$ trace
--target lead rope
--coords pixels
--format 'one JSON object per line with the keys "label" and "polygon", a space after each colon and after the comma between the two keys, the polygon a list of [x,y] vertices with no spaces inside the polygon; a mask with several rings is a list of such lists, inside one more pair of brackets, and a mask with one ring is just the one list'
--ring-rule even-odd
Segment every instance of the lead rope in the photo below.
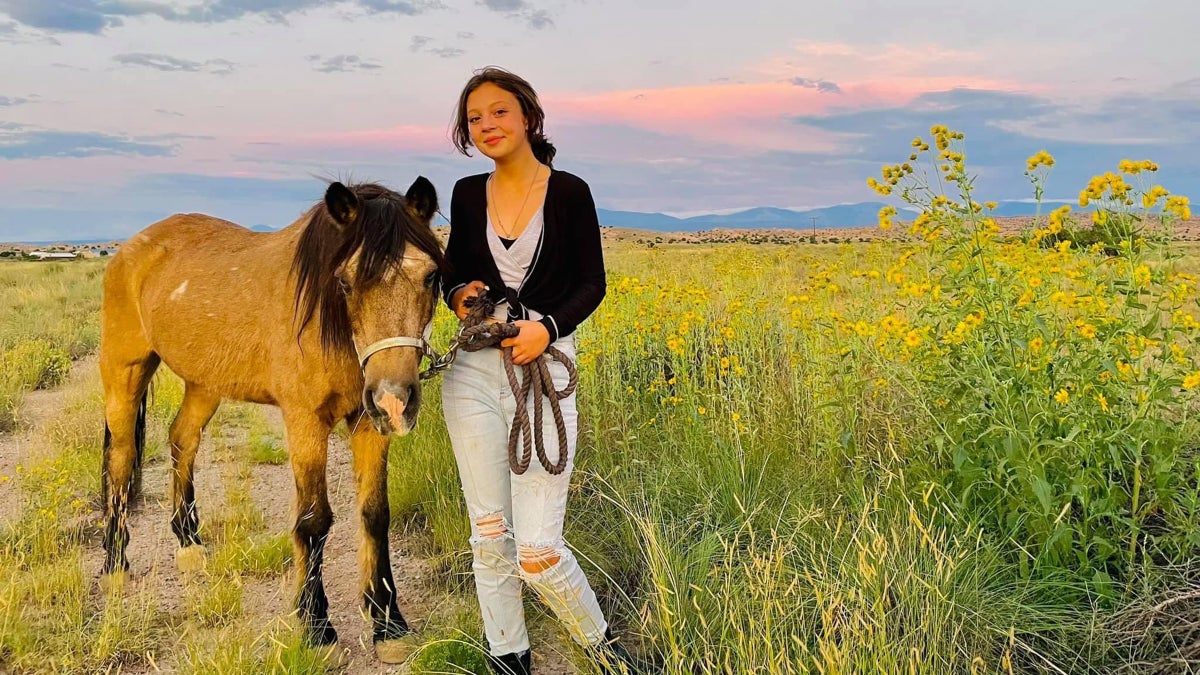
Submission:
{"label": "lead rope", "polygon": [[[464,304],[468,309],[468,315],[463,321],[458,334],[445,355],[434,359],[434,365],[426,372],[431,376],[450,366],[458,349],[473,352],[489,347],[501,348],[508,383],[517,403],[509,438],[508,452],[510,468],[514,474],[521,475],[527,471],[535,451],[539,462],[550,475],[559,475],[565,470],[568,458],[566,427],[559,402],[573,394],[577,385],[577,372],[574,362],[556,347],[548,346],[545,353],[565,366],[570,379],[563,390],[556,390],[550,373],[548,360],[542,356],[520,367],[523,373],[522,381],[518,381],[511,347],[500,347],[500,342],[519,333],[519,327],[513,323],[502,323],[489,321],[496,304],[483,295],[465,298]],[[559,453],[555,464],[548,460],[541,431],[544,417],[542,398],[548,399],[558,434]],[[533,427],[537,432],[533,432],[526,403],[531,392],[533,396]]]}

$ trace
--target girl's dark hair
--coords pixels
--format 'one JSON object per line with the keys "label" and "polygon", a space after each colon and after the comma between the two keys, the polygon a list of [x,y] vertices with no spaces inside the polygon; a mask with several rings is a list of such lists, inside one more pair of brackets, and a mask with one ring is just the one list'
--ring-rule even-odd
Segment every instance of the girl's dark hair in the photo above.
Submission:
{"label": "girl's dark hair", "polygon": [[470,156],[469,149],[472,145],[467,112],[467,99],[472,92],[484,83],[491,83],[514,95],[521,107],[527,126],[527,136],[534,155],[541,163],[551,166],[556,150],[546,137],[543,130],[545,114],[531,85],[524,78],[498,67],[490,66],[476,71],[463,88],[459,99],[452,131],[452,138],[455,146],[463,155]]}

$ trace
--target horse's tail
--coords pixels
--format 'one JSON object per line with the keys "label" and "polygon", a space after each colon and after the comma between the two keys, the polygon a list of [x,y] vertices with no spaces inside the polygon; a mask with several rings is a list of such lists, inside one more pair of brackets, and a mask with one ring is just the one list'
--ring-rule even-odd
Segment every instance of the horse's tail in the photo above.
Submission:
{"label": "horse's tail", "polygon": [[109,456],[111,451],[112,441],[112,434],[106,417],[104,424],[104,430],[103,449],[101,461],[101,503],[100,508],[107,514],[109,499],[109,487],[108,472]]}
{"label": "horse's tail", "polygon": [[[145,426],[148,401],[151,387],[147,387],[140,401],[136,418],[134,434],[135,438],[135,449],[133,473],[131,480],[129,495],[130,502],[134,502],[140,497],[142,478],[142,465],[146,437]],[[108,470],[109,456],[112,445],[112,434],[106,418],[104,428],[101,480],[101,508],[106,509],[109,501]]]}
{"label": "horse's tail", "polygon": [[142,470],[143,458],[146,436],[146,420],[147,404],[150,393],[149,385],[142,396],[138,409],[135,426],[135,452],[133,473],[130,492],[130,501],[135,503],[139,500],[142,487]]}

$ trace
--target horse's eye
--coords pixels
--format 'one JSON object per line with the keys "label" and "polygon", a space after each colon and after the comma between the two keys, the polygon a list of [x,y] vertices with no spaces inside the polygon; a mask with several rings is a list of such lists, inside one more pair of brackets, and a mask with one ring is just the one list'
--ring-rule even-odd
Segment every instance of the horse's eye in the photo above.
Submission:
{"label": "horse's eye", "polygon": [[424,283],[426,288],[435,288],[439,281],[439,276],[437,272],[431,272],[426,278]]}

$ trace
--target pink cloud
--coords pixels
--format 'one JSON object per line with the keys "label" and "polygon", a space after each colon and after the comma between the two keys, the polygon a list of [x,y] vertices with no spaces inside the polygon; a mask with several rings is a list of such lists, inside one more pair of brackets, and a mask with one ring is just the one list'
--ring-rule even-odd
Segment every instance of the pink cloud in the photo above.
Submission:
{"label": "pink cloud", "polygon": [[962,87],[1001,90],[1030,89],[1009,81],[980,78],[941,76],[910,76],[833,83],[838,91],[822,91],[813,86],[801,86],[789,80],[749,83],[725,83],[701,86],[617,91],[594,94],[551,93],[542,97],[552,122],[584,127],[588,125],[626,125],[639,129],[711,142],[760,149],[790,150],[800,152],[829,152],[837,147],[837,137],[813,131],[799,132],[791,117],[817,115],[836,109],[840,110],[903,106],[925,93]]}
{"label": "pink cloud", "polygon": [[392,159],[402,155],[424,154],[447,154],[452,150],[447,127],[439,126],[400,125],[395,127],[376,129],[365,129],[334,133],[308,134],[283,138],[268,136],[246,139],[244,143],[254,148],[253,155],[266,159],[325,158]]}
{"label": "pink cloud", "polygon": [[901,44],[863,45],[810,41],[801,41],[794,44],[791,50],[778,54],[747,68],[747,73],[754,76],[772,79],[789,79],[795,76],[854,81],[884,77],[903,77],[921,74],[964,74],[964,66],[970,65],[974,69],[987,58],[982,52],[952,49],[933,44]]}

